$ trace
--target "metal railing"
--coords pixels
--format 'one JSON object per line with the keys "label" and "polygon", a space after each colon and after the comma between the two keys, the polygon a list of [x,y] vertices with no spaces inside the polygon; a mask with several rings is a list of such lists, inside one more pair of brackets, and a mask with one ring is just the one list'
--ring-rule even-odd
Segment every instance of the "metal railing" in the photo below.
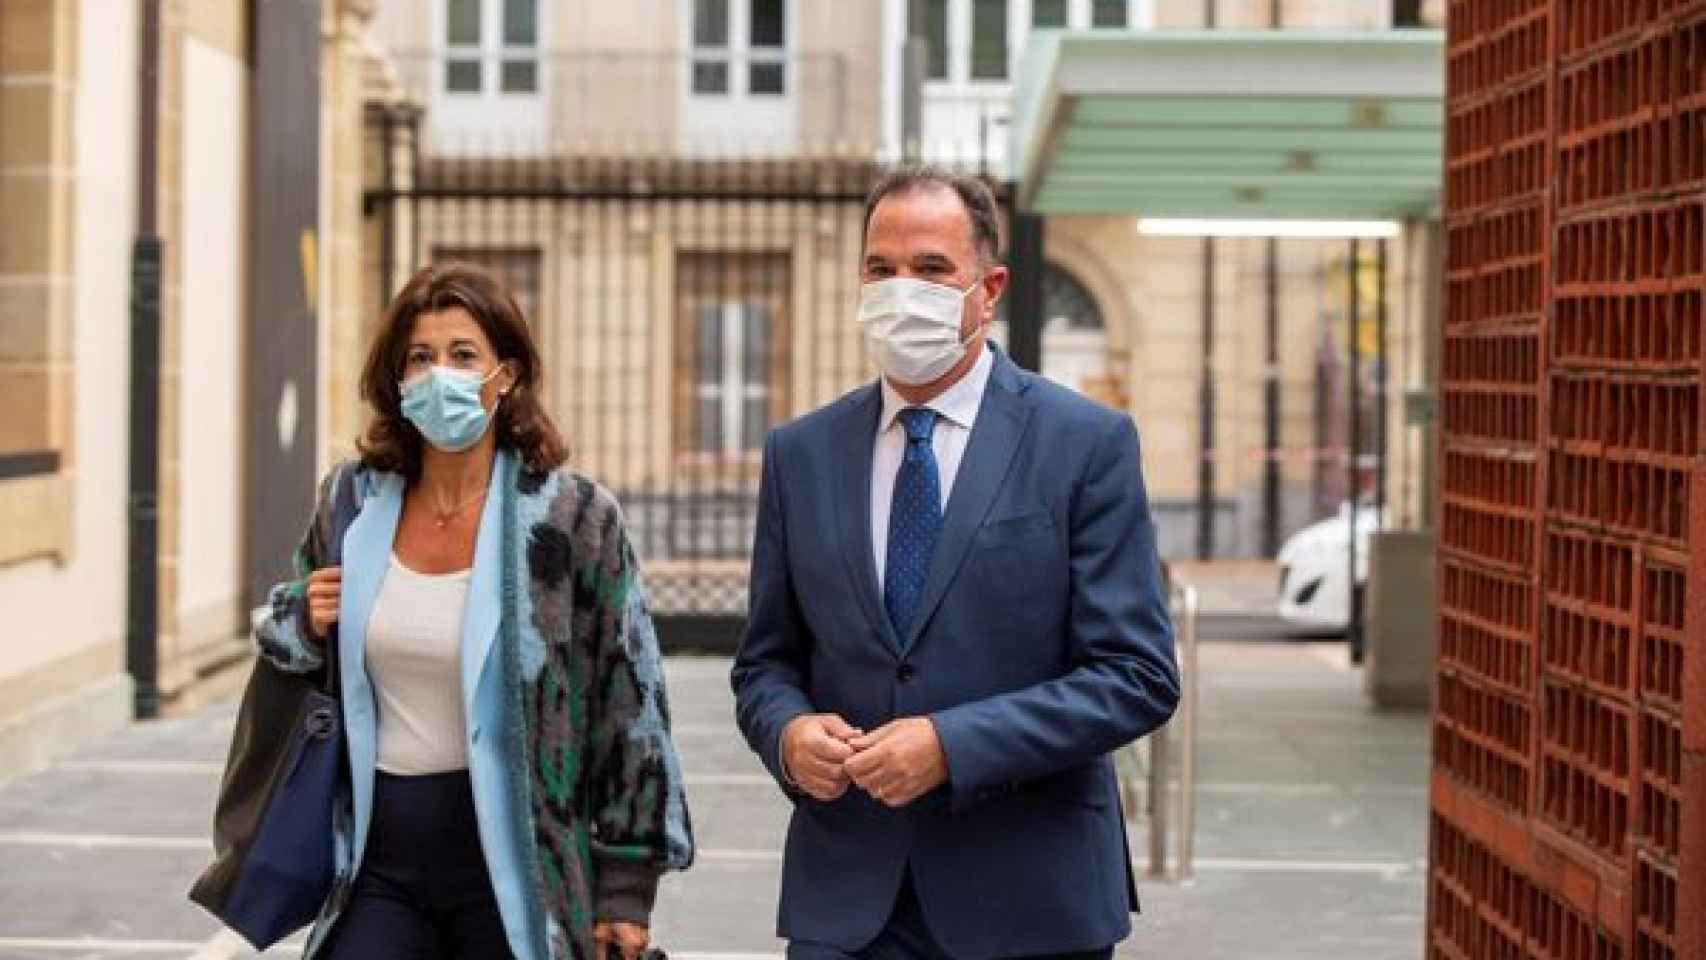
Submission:
{"label": "metal railing", "polygon": [[[1147,790],[1143,801],[1149,815],[1148,872],[1152,878],[1191,882],[1194,871],[1195,778],[1196,772],[1196,724],[1198,704],[1198,592],[1192,585],[1176,584],[1170,590],[1171,610],[1177,638],[1176,651],[1181,680],[1180,703],[1172,721],[1143,740],[1135,742],[1128,748],[1127,763],[1120,764],[1123,800],[1128,811],[1137,809],[1139,770]],[[1169,791],[1173,749],[1179,749],[1177,792]],[[1170,873],[1168,865],[1169,846],[1175,848],[1176,861]]]}

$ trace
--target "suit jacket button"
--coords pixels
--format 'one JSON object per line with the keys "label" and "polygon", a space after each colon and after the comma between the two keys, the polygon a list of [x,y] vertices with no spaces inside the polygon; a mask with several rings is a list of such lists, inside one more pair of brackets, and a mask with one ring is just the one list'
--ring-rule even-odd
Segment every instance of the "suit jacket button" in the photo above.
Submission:
{"label": "suit jacket button", "polygon": [[905,683],[911,682],[916,675],[916,671],[913,665],[909,664],[901,664],[897,671],[897,677],[900,682]]}

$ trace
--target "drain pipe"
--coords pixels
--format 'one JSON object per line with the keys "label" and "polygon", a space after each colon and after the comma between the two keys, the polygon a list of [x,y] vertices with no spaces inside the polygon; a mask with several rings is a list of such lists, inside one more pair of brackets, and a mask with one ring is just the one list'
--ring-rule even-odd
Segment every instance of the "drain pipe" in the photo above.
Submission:
{"label": "drain pipe", "polygon": [[129,431],[127,618],[126,664],[133,681],[135,718],[156,719],[160,710],[158,639],[159,571],[158,567],[159,429],[163,242],[158,233],[158,104],[161,19],[160,0],[142,0],[138,102],[138,225],[133,247],[132,270]]}

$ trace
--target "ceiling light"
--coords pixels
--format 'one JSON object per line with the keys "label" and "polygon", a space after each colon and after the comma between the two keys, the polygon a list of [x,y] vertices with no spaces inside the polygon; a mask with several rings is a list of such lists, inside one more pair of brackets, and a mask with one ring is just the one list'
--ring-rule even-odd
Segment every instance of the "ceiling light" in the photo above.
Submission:
{"label": "ceiling light", "polygon": [[1140,233],[1153,236],[1224,237],[1263,237],[1329,239],[1371,238],[1382,239],[1398,237],[1401,225],[1396,221],[1382,220],[1345,221],[1341,220],[1249,220],[1227,219],[1163,219],[1145,218],[1137,220],[1137,228]]}

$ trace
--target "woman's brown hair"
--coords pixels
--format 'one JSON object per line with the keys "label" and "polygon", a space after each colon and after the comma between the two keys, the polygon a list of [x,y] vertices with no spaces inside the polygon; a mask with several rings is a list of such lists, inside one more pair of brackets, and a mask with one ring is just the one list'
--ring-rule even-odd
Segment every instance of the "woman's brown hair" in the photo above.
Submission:
{"label": "woman's brown hair", "polygon": [[375,469],[401,474],[412,482],[420,477],[424,438],[401,412],[401,381],[416,320],[420,315],[457,307],[465,309],[490,342],[499,361],[508,363],[515,380],[497,408],[492,428],[499,446],[517,453],[528,467],[541,473],[557,468],[569,458],[566,443],[540,402],[538,386],[543,376],[540,356],[529,326],[513,296],[485,269],[463,262],[443,262],[430,265],[415,274],[392,301],[370,348],[361,377],[361,393],[374,417],[357,444],[364,464]]}

